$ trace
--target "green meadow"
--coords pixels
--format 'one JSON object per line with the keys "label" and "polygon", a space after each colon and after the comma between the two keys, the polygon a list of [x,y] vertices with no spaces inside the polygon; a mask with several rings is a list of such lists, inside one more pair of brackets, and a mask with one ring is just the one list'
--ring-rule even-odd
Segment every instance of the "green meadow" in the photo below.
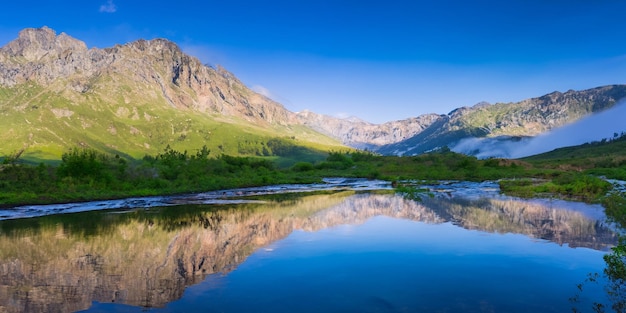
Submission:
{"label": "green meadow", "polygon": [[[297,139],[289,137],[239,141],[237,151],[251,156],[230,156],[220,149],[216,152],[206,146],[180,151],[168,146],[159,153],[136,158],[125,155],[104,153],[93,149],[77,148],[66,150],[59,161],[35,163],[22,159],[19,152],[5,156],[0,167],[0,206],[7,208],[18,205],[68,202],[143,196],[189,193],[233,188],[292,183],[307,183],[320,182],[323,177],[357,177],[392,181],[398,192],[418,202],[428,192],[419,188],[419,183],[437,180],[468,180],[473,181],[498,180],[502,193],[524,197],[552,197],[603,204],[607,216],[621,229],[626,228],[626,194],[605,179],[624,179],[626,171],[625,151],[626,135],[612,139],[558,150],[518,160],[500,159],[480,160],[474,157],[455,153],[447,149],[411,157],[384,156],[352,150],[340,150],[328,152],[299,144]],[[605,257],[606,267],[603,274],[608,280],[607,292],[612,308],[626,307],[626,299],[621,292],[626,281],[626,240],[622,240]],[[579,286],[582,295],[585,286],[596,282],[600,274],[592,273],[586,281]],[[602,308],[604,313],[603,303],[594,308]]]}
{"label": "green meadow", "polygon": [[5,207],[23,204],[49,203],[197,192],[230,188],[290,183],[304,183],[319,182],[324,177],[357,177],[386,180],[395,182],[445,180],[468,180],[472,181],[499,180],[502,191],[507,194],[525,197],[556,197],[591,202],[603,201],[614,187],[603,178],[623,179],[626,172],[626,162],[623,154],[626,137],[622,136],[613,140],[587,144],[577,147],[559,149],[552,152],[519,160],[499,159],[480,160],[474,157],[455,153],[445,149],[431,153],[408,157],[383,156],[352,150],[326,152],[309,146],[302,146],[294,137],[238,140],[236,157],[204,145],[190,151],[180,151],[168,146],[162,152],[133,159],[127,155],[109,154],[90,149],[74,148],[64,152],[60,160],[54,163],[40,163],[24,162],[17,153],[4,157],[0,173],[0,204]]}

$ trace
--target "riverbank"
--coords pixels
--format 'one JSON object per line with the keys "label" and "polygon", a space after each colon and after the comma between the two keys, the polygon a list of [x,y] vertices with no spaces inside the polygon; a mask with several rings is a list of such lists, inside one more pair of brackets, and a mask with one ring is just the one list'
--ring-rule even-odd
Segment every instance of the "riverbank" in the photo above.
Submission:
{"label": "riverbank", "polygon": [[7,210],[16,206],[58,204],[80,202],[107,201],[132,198],[150,199],[233,189],[292,184],[310,184],[321,183],[324,177],[337,177],[378,179],[391,182],[412,181],[438,181],[447,180],[480,182],[485,181],[499,181],[499,188],[507,194],[525,197],[548,194],[571,199],[582,199],[587,202],[599,202],[613,186],[609,182],[586,173],[559,168],[538,168],[528,163],[516,160],[492,159],[482,160],[448,151],[444,151],[411,157],[378,156],[367,153],[330,153],[326,160],[314,163],[300,162],[289,168],[278,168],[275,162],[260,158],[222,156],[210,159],[206,154],[193,155],[172,151],[153,157],[130,161],[85,150],[71,152],[56,166],[41,164],[37,166],[15,163],[8,164],[0,169],[0,209]]}
{"label": "riverbank", "polygon": [[387,181],[352,178],[324,178],[322,183],[306,184],[286,184],[257,187],[239,188],[187,194],[141,197],[133,197],[121,199],[64,203],[60,204],[28,205],[0,209],[0,220],[35,217],[56,214],[74,213],[94,210],[133,209],[191,204],[228,204],[258,202],[258,200],[245,199],[246,197],[277,194],[296,193],[306,193],[322,191],[333,191],[348,190],[359,191],[382,190],[392,190],[391,183]]}

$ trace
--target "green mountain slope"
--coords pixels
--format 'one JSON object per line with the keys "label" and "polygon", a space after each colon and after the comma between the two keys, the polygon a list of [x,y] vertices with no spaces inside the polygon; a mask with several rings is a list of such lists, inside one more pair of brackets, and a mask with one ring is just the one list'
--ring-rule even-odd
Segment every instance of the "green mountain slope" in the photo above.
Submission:
{"label": "green mountain slope", "polygon": [[291,144],[321,150],[338,149],[345,146],[332,139],[298,123],[295,115],[279,104],[252,91],[226,70],[203,65],[197,59],[184,54],[174,43],[161,39],[148,41],[142,40],[105,49],[87,49],[84,43],[64,34],[57,35],[53,30],[44,27],[39,29],[24,29],[18,37],[0,50],[0,157],[24,150],[24,157],[42,159],[58,159],[65,150],[74,147],[84,147],[137,158],[162,151],[167,146],[177,150],[194,150],[206,145],[214,154],[245,155],[275,155],[268,143],[272,138],[281,138]]}
{"label": "green mountain slope", "polygon": [[565,164],[576,166],[582,169],[586,169],[598,167],[605,168],[621,168],[626,172],[626,135],[622,134],[622,136],[607,140],[582,144],[583,145],[559,148],[552,151],[527,157],[520,159],[535,164],[556,167]]}

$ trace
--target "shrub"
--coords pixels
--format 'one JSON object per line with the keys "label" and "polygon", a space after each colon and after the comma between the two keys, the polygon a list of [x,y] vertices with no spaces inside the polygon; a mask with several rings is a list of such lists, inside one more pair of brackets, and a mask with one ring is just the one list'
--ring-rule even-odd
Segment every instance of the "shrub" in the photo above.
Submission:
{"label": "shrub", "polygon": [[291,167],[292,171],[301,172],[310,171],[314,170],[314,167],[312,163],[308,162],[298,162]]}

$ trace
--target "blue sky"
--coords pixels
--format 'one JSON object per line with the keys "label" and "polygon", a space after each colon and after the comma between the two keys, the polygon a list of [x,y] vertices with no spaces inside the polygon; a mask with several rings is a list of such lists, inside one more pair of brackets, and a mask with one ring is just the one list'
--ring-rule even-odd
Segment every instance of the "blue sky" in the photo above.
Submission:
{"label": "blue sky", "polygon": [[282,0],[196,1],[76,0],[72,1],[14,1],[3,5],[0,14],[0,46],[14,39],[22,28],[47,26],[85,41],[89,47],[103,48],[143,38],[168,38],[207,64],[223,66],[252,88],[269,96],[293,111],[307,110],[340,117],[355,116],[377,123],[432,113],[445,114],[457,107],[473,105],[478,102],[513,102],[555,91],[579,90],[603,85],[626,83],[626,0],[553,0],[465,1],[457,0],[423,1]]}

